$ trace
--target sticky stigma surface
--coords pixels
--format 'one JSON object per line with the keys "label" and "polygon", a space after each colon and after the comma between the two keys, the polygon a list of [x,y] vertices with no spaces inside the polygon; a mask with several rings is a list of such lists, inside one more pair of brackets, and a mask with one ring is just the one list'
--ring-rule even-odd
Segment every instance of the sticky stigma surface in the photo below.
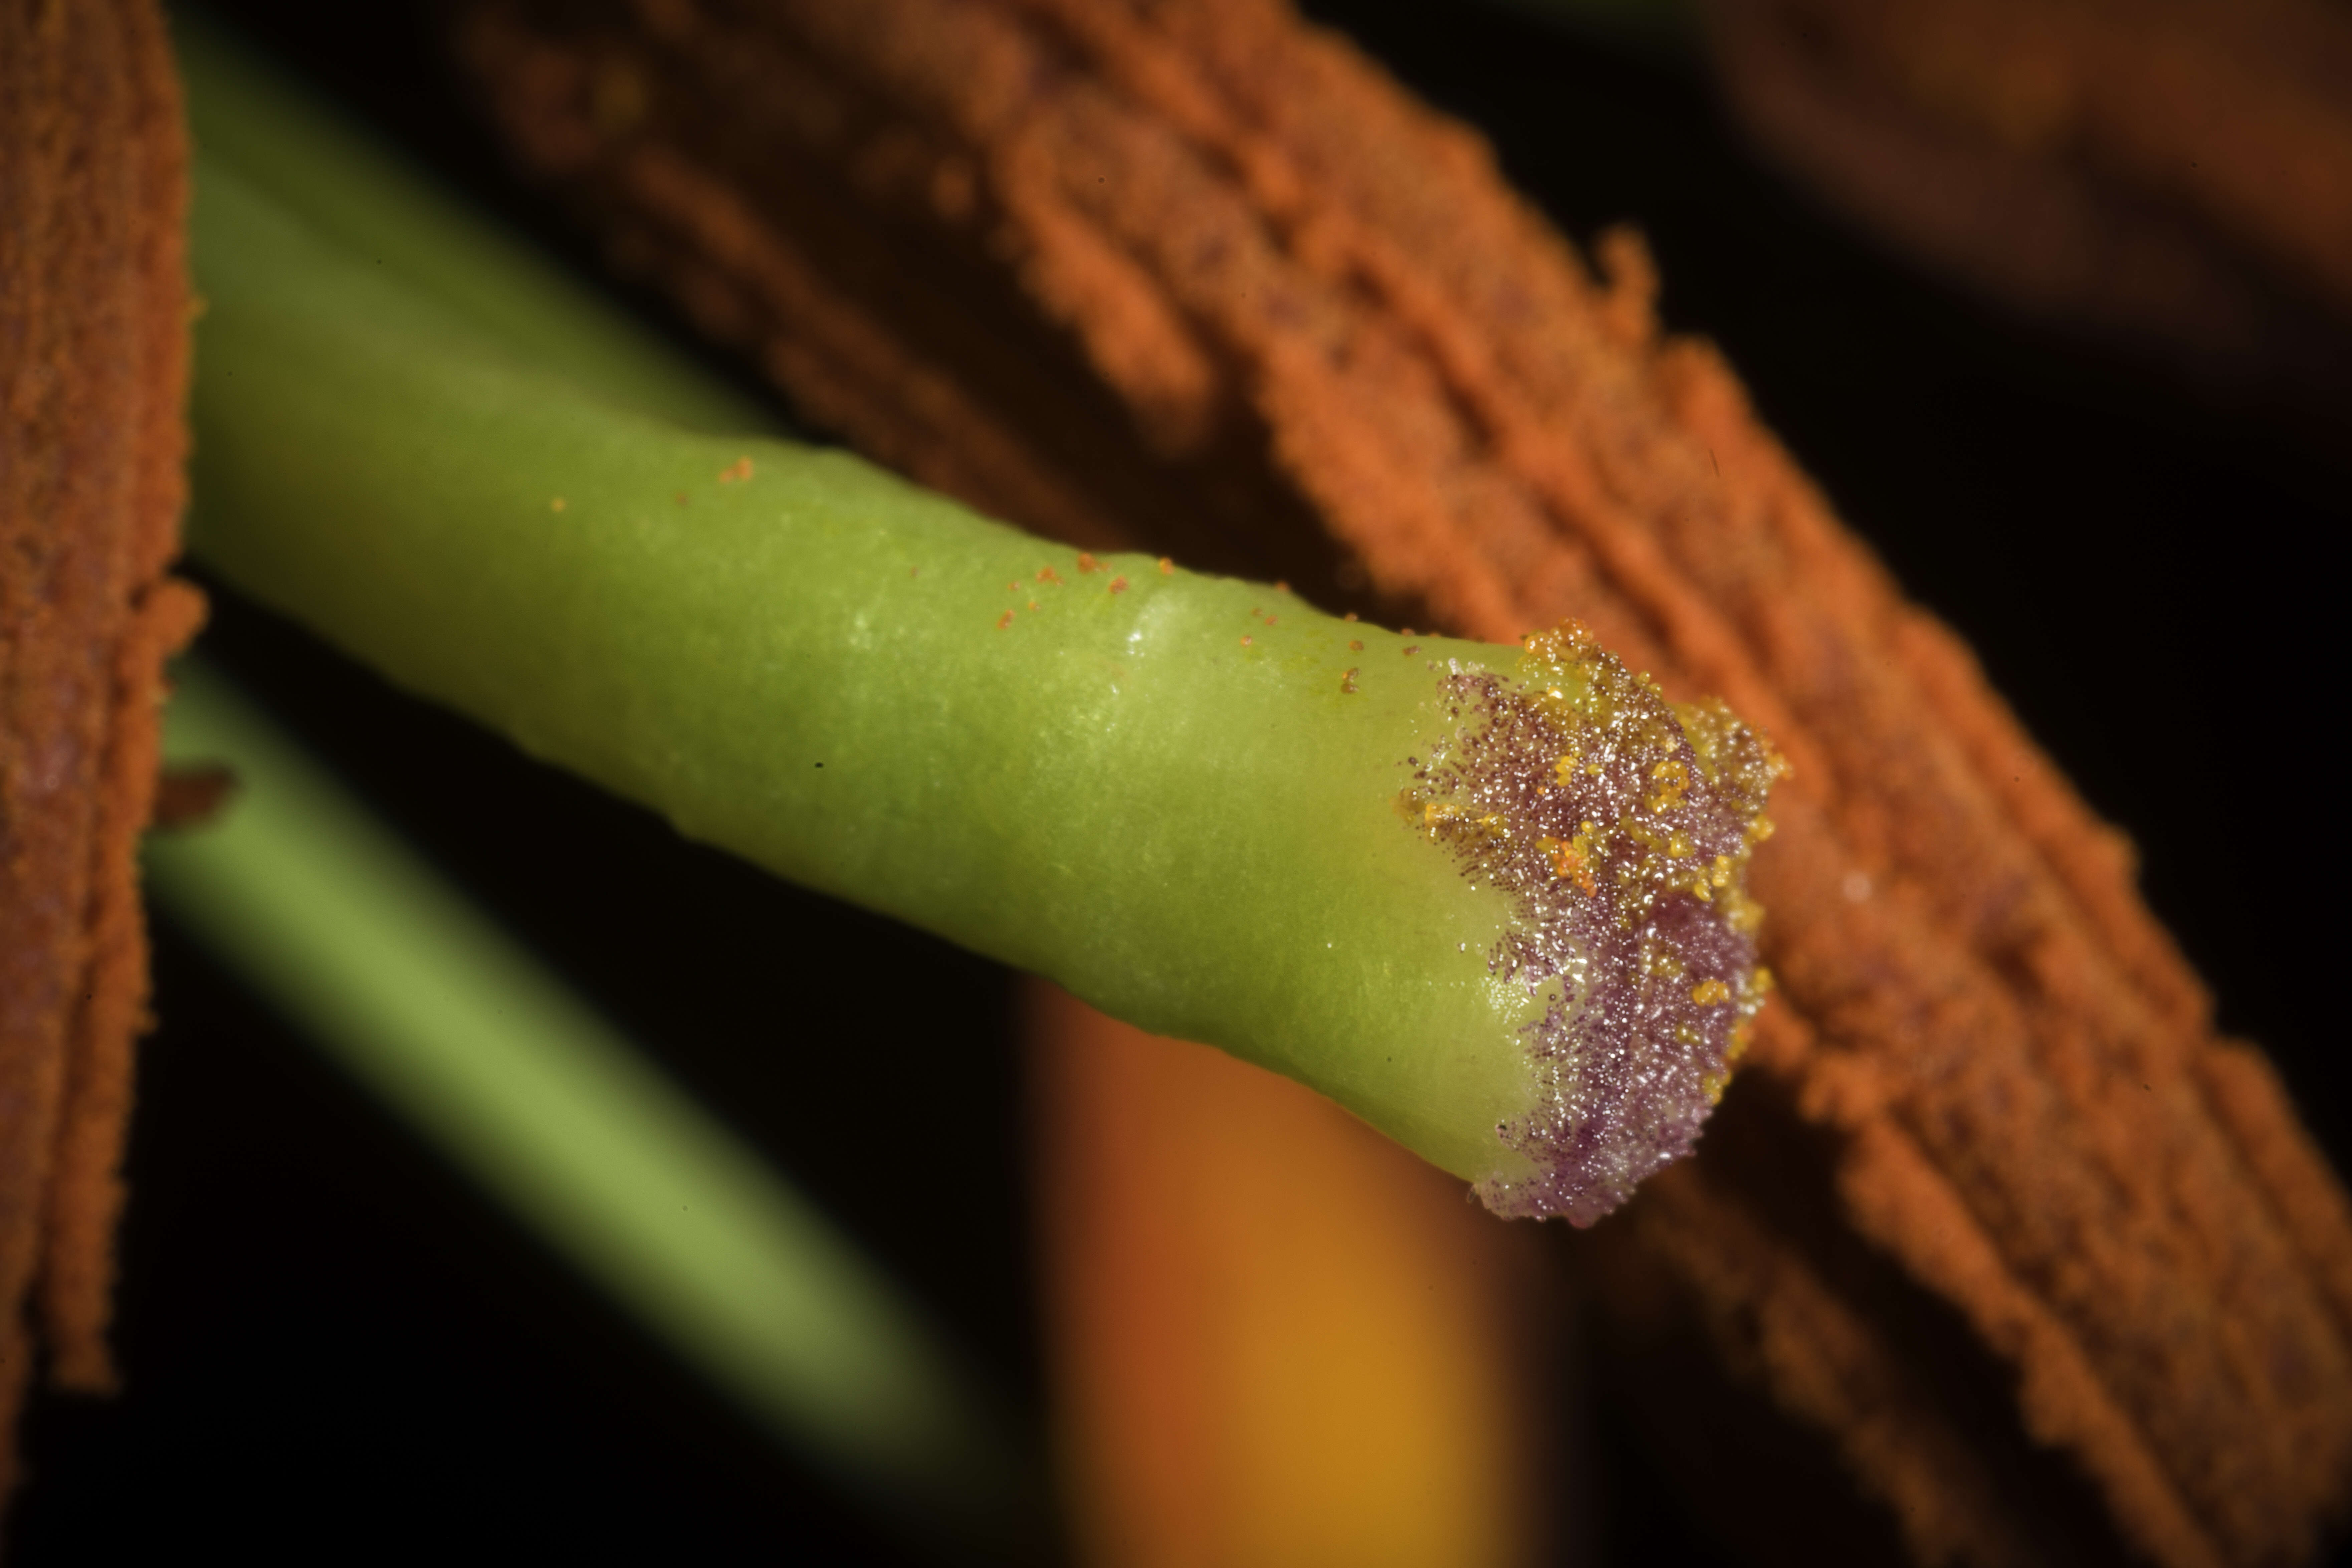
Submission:
{"label": "sticky stigma surface", "polygon": [[1591,1223],[1624,1201],[1640,1181],[1689,1151],[1741,1054],[1770,980],[1755,960],[1760,910],[1745,890],[1748,858],[1771,830],[1762,808],[1785,763],[1719,701],[1677,707],[1573,624],[1529,637],[1514,678],[1452,663],[1439,668],[1452,733],[1405,763],[1411,778],[1397,803],[1409,826],[1454,855],[1463,877],[1507,894],[1517,916],[1486,960],[1494,980],[1547,1000],[1526,1031],[1536,1086],[1531,1108],[1496,1129],[1504,1143],[1530,1161],[1534,1172],[1482,1181],[1480,1195],[1498,1214]]}

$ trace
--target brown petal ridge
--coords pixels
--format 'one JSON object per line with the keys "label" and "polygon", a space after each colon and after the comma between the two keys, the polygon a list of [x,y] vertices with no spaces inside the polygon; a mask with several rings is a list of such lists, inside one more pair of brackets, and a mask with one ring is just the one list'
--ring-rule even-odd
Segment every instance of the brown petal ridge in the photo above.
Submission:
{"label": "brown petal ridge", "polygon": [[1928,0],[1896,7],[1833,0],[1715,0],[1706,9],[1711,50],[1730,107],[1765,150],[1823,198],[1941,272],[2027,311],[2081,323],[2190,362],[2204,384],[2291,397],[2323,417],[2340,417],[2352,342],[2352,20],[2325,0]]}
{"label": "brown petal ridge", "polygon": [[178,545],[190,301],[184,258],[186,159],[177,87],[161,16],[149,0],[0,0],[0,1500],[15,1482],[12,1429],[40,1343],[54,1384],[97,1392],[116,1377],[106,1341],[134,1037],[146,1027],[147,954],[134,854],[155,793],[163,658],[194,633],[202,600],[164,573]]}

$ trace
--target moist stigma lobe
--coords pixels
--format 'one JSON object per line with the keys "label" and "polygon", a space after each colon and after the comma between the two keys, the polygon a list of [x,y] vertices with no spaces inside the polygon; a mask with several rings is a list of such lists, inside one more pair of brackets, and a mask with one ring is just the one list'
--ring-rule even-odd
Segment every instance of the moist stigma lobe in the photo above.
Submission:
{"label": "moist stigma lobe", "polygon": [[1503,890],[1517,907],[1511,927],[1487,955],[1488,973],[1519,994],[1549,997],[1525,1030],[1535,1084],[1530,1108],[1496,1128],[1502,1142],[1531,1163],[1533,1174],[1483,1179],[1477,1190],[1491,1210],[1509,1217],[1562,1216],[1586,1226],[1624,1202],[1640,1181],[1689,1151],[1740,1057],[1770,980],[1755,960],[1759,909],[1745,890],[1748,859],[1770,831],[1762,806],[1786,763],[1718,700],[1676,708],[1572,623],[1528,637],[1516,679],[1452,663],[1439,676],[1454,732],[1405,762],[1412,776],[1397,803],[1409,826],[1451,851],[1466,880]]}

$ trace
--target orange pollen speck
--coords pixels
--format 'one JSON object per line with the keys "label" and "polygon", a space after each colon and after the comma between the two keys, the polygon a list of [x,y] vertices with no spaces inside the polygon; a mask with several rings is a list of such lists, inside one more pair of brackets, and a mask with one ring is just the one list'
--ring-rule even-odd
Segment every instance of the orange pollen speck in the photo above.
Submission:
{"label": "orange pollen speck", "polygon": [[1359,619],[1357,612],[1349,611],[1344,614],[1343,620],[1349,623],[1354,623]]}
{"label": "orange pollen speck", "polygon": [[1063,581],[1055,568],[1048,564],[1037,573],[1037,580],[1059,586]]}
{"label": "orange pollen speck", "polygon": [[1076,563],[1076,570],[1082,574],[1090,573],[1103,568],[1090,552],[1082,552],[1077,556]]}
{"label": "orange pollen speck", "polygon": [[554,497],[551,501],[551,510],[555,512],[560,513],[565,510],[567,504],[565,499],[562,497]]}
{"label": "orange pollen speck", "polygon": [[1408,645],[1402,649],[1402,654],[1406,657],[1410,657],[1418,653],[1420,649],[1418,645]]}
{"label": "orange pollen speck", "polygon": [[1248,635],[1244,634],[1240,638],[1241,645],[1244,647],[1251,646],[1253,638]]}
{"label": "orange pollen speck", "polygon": [[1359,640],[1351,639],[1348,645],[1350,651],[1361,652],[1364,645]]}
{"label": "orange pollen speck", "polygon": [[1276,592],[1287,594],[1290,590],[1289,585],[1286,580],[1277,580],[1275,585]]}
{"label": "orange pollen speck", "polygon": [[735,463],[720,472],[718,477],[719,483],[743,482],[750,480],[753,475],[753,465],[751,458],[747,455],[739,457]]}
{"label": "orange pollen speck", "polygon": [[1359,670],[1355,668],[1349,668],[1344,674],[1340,685],[1340,689],[1343,694],[1353,694],[1357,691],[1356,679]]}
{"label": "orange pollen speck", "polygon": [[996,628],[1001,630],[1009,627],[1014,618],[1014,613],[1008,609],[1001,616],[996,625]]}
{"label": "orange pollen speck", "polygon": [[1593,824],[1587,822],[1581,826],[1581,830],[1567,841],[1548,837],[1538,840],[1538,846],[1549,859],[1554,878],[1570,881],[1588,895],[1595,895],[1599,888],[1591,869],[1591,840],[1596,830]]}
{"label": "orange pollen speck", "polygon": [[1114,577],[1108,586],[1108,592],[1115,594],[1122,593],[1129,585],[1127,578],[1123,575],[1118,575]]}
{"label": "orange pollen speck", "polygon": [[1276,626],[1277,622],[1276,617],[1269,616],[1266,619],[1265,623],[1268,628],[1272,628]]}
{"label": "orange pollen speck", "polygon": [[1038,610],[1039,606],[1036,601],[1033,600],[1027,602],[1026,608],[1033,612]]}
{"label": "orange pollen speck", "polygon": [[1172,561],[1167,557],[1160,557],[1158,562],[1158,567],[1162,574],[1172,574],[1174,571]]}

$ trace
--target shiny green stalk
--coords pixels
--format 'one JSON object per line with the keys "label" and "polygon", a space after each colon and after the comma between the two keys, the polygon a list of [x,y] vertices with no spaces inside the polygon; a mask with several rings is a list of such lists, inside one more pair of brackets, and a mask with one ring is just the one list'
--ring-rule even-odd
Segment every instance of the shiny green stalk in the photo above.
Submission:
{"label": "shiny green stalk", "polygon": [[1062,984],[1087,1001],[1157,1032],[1218,1044],[1321,1089],[1458,1174],[1488,1176],[1504,1154],[1494,1128],[1525,1109],[1524,996],[1498,994],[1486,963],[1512,913],[1498,893],[1475,890],[1395,814],[1407,756],[1447,729],[1427,658],[1511,653],[1436,642],[1408,658],[1399,637],[1329,618],[1265,587],[1166,572],[1148,557],[1112,557],[1087,571],[1073,552],[981,519],[847,456],[772,440],[708,437],[622,407],[533,367],[315,232],[204,153],[198,166],[194,246],[202,293],[193,549],[209,567],[391,675],[789,879],[893,915]]}
{"label": "shiny green stalk", "polygon": [[[990,521],[847,456],[769,437],[714,436],[709,404],[673,406],[674,375],[634,374],[648,346],[567,285],[533,289],[529,260],[397,179],[373,203],[385,169],[199,51],[188,64],[199,150],[193,255],[208,310],[199,330],[193,549],[211,569],[391,676],[774,872],[1057,981],[1088,1003],[1152,1031],[1216,1045],[1316,1088],[1514,1212],[1594,1216],[1694,1136],[1750,1012],[1746,929],[1722,928],[1747,841],[1650,780],[1702,767],[1664,702],[1597,651],[1566,657],[1391,633],[1322,616],[1282,590],[1192,575],[1145,556],[1087,557]],[[1482,670],[1533,703],[1510,731],[1533,745],[1509,778],[1424,774],[1435,756],[1469,757]],[[1696,988],[1641,922],[1660,896],[1708,904],[1718,983]],[[1627,911],[1589,931],[1624,950],[1596,969],[1569,878]],[[888,1107],[861,1107],[881,1158],[921,1158],[890,1144]],[[1506,806],[1463,813],[1471,788]]]}

